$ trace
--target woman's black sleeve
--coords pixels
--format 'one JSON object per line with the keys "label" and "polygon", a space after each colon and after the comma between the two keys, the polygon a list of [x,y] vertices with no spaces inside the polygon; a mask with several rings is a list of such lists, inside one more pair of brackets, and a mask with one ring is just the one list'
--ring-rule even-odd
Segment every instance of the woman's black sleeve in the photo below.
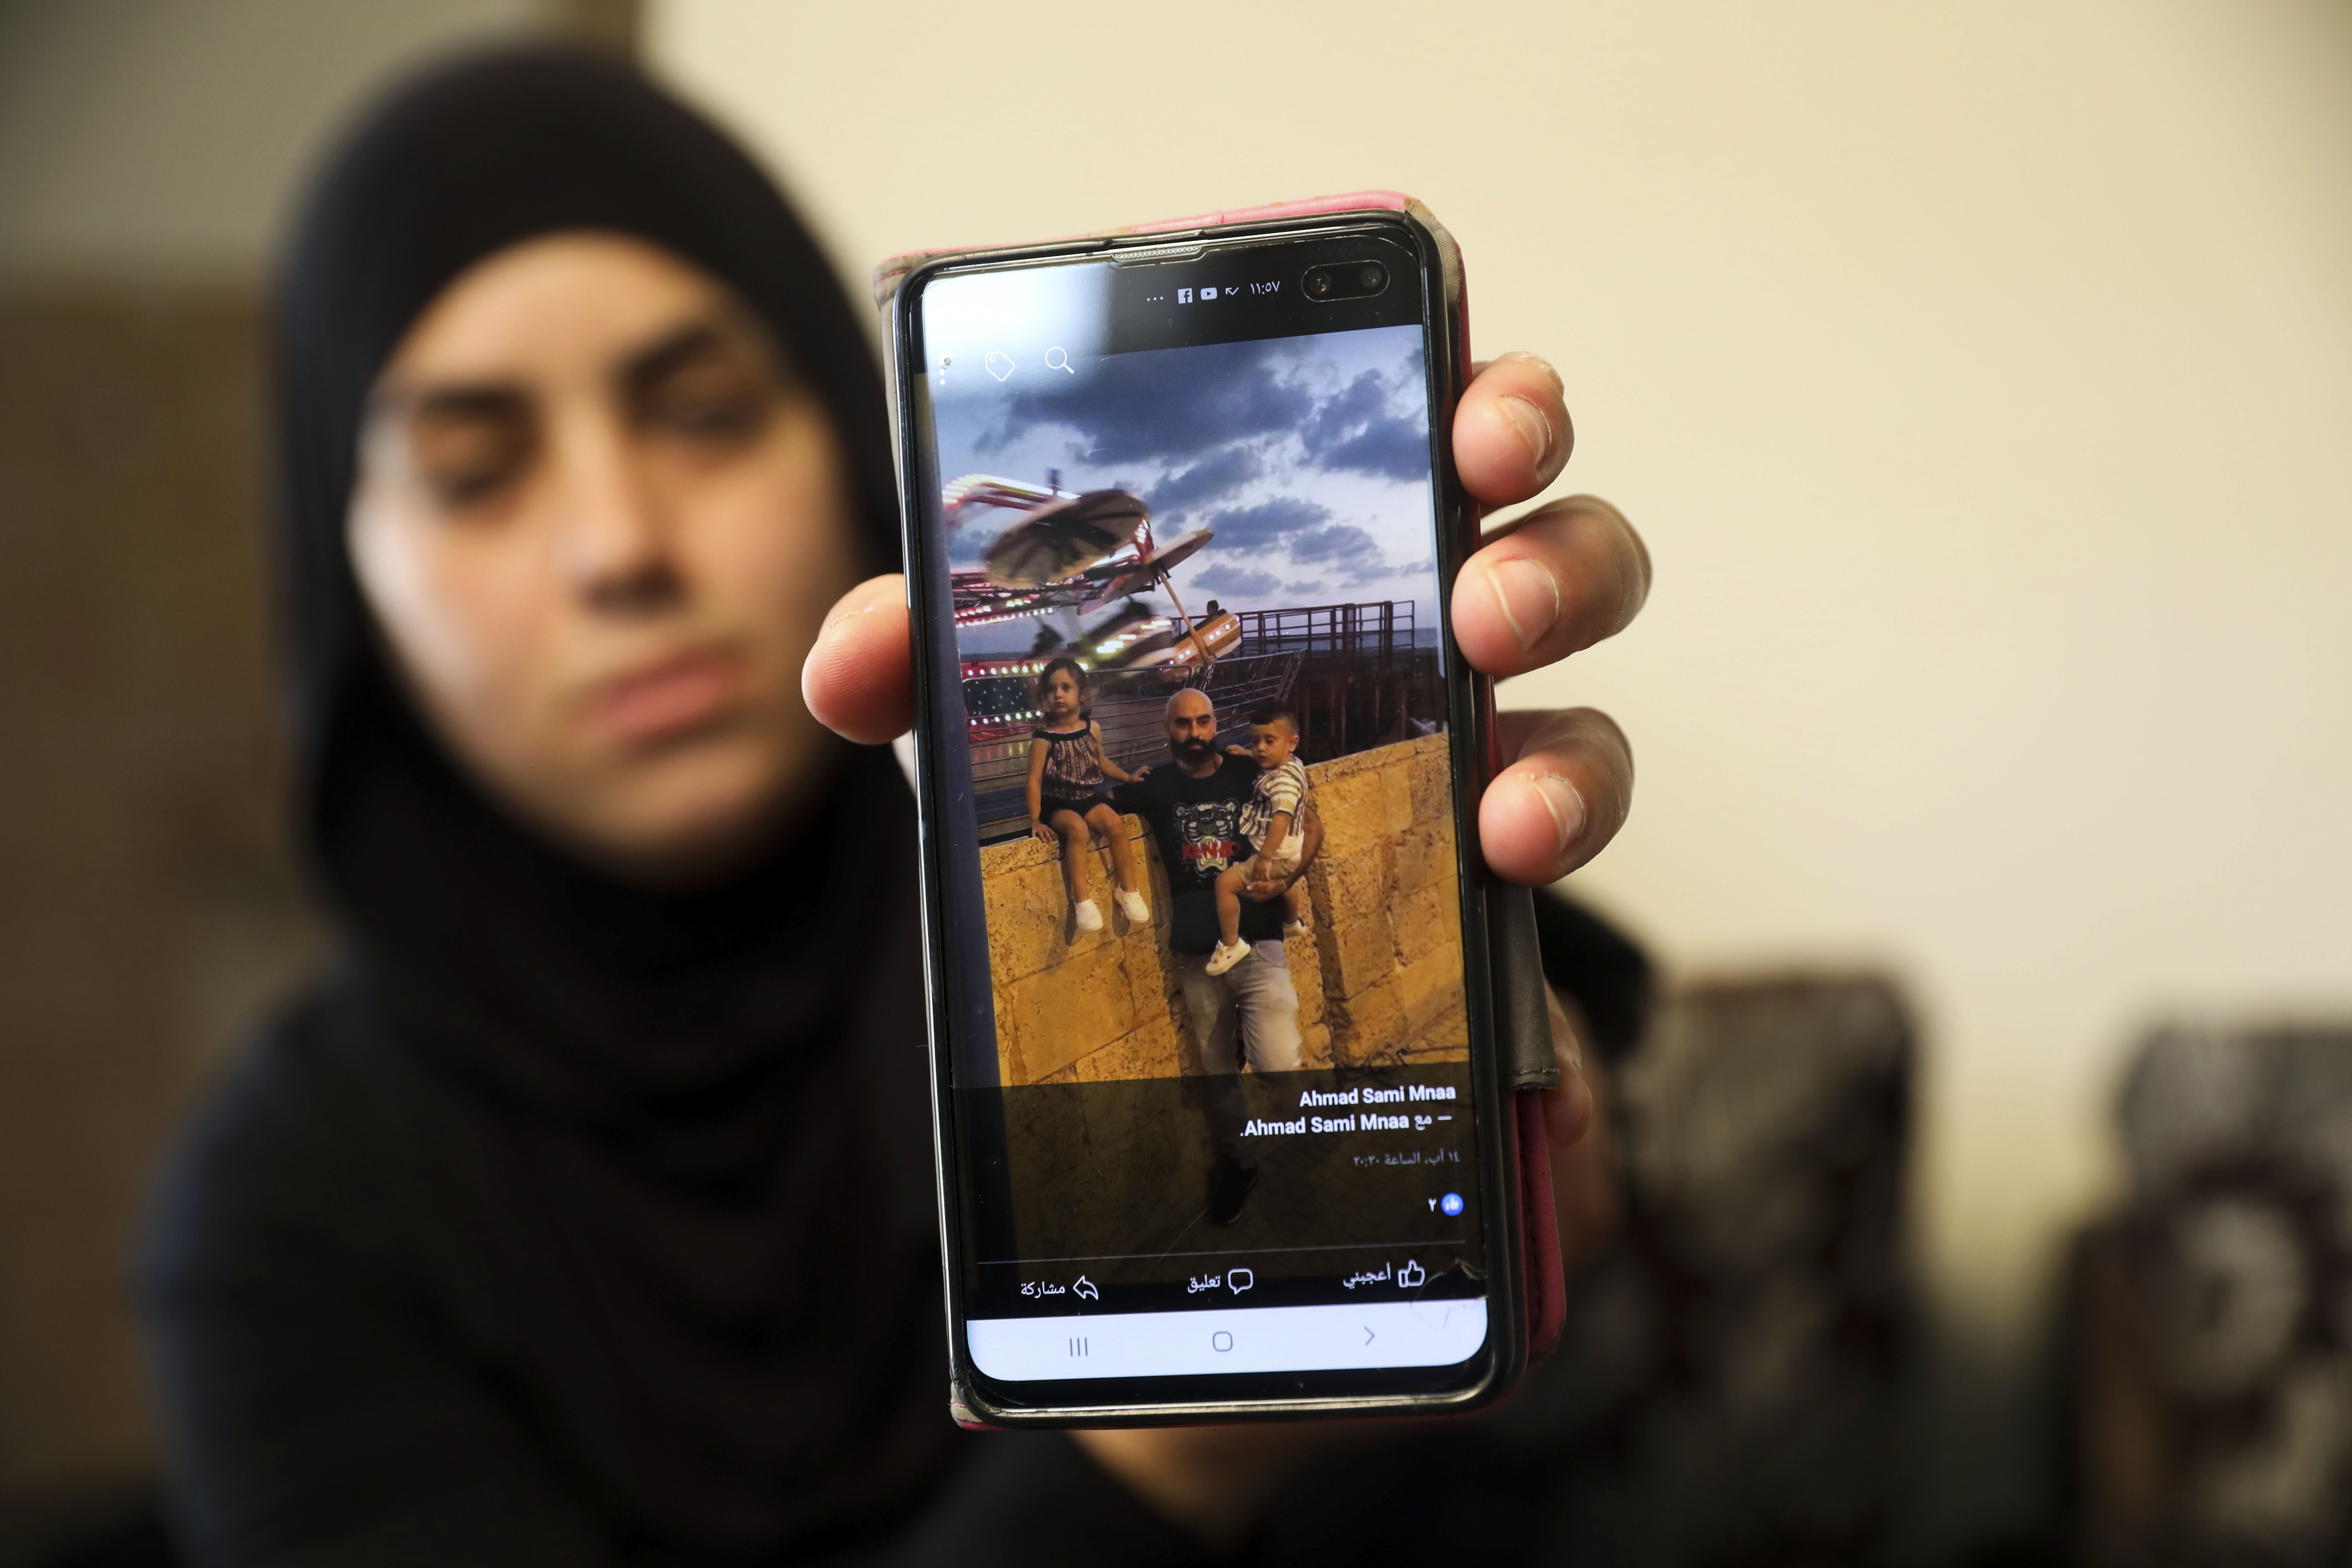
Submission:
{"label": "woman's black sleeve", "polygon": [[263,1045],[192,1130],[160,1192],[142,1265],[142,1296],[171,1453],[166,1502],[179,1543],[200,1564],[342,1567],[380,1564],[601,1564],[610,1560],[593,1518],[561,1489],[516,1415],[436,1333],[425,1297],[403,1253],[402,1223],[370,1156],[383,1152],[379,1124],[350,1089],[306,1055],[299,1025]]}
{"label": "woman's black sleeve", "polygon": [[989,1435],[938,1501],[913,1526],[885,1562],[896,1568],[1209,1568],[1226,1560],[1191,1542],[1094,1462],[1067,1434],[1060,1432],[1008,1432]]}
{"label": "woman's black sleeve", "polygon": [[1620,1061],[1638,1045],[1652,1012],[1655,980],[1649,959],[1633,940],[1586,908],[1550,889],[1537,889],[1533,900],[1539,952],[1547,982],[1578,1004],[1601,1057],[1612,1064]]}

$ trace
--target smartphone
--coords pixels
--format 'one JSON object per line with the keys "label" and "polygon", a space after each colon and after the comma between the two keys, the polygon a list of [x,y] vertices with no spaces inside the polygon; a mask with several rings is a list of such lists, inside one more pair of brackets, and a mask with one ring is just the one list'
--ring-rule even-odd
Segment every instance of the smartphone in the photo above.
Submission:
{"label": "smartphone", "polygon": [[1504,1024],[1527,1018],[1532,964],[1497,987],[1493,923],[1506,899],[1477,854],[1475,803],[1489,770],[1490,696],[1450,640],[1449,590],[1478,526],[1451,467],[1451,416],[1468,372],[1460,265],[1450,237],[1417,203],[1348,198],[1032,247],[908,258],[884,266],[916,671],[915,749],[953,1407],[967,1425],[1108,1425],[1465,1409],[1507,1389],[1528,1359],[1528,1143]]}

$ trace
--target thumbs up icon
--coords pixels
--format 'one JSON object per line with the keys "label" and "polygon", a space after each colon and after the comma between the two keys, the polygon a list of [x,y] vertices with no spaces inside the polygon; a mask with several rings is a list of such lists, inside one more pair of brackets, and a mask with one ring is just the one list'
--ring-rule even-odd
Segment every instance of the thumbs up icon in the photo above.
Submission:
{"label": "thumbs up icon", "polygon": [[1409,1260],[1397,1271],[1397,1281],[1402,1289],[1417,1289],[1425,1282],[1426,1271],[1414,1260]]}

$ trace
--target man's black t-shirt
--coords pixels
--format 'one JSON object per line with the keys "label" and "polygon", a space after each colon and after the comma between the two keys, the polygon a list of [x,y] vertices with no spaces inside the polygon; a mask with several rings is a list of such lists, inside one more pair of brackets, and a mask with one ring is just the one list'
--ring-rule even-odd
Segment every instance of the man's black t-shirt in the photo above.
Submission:
{"label": "man's black t-shirt", "polygon": [[[1237,829],[1241,806],[1249,799],[1260,769],[1251,758],[1219,753],[1220,768],[1205,777],[1193,778],[1171,761],[1159,763],[1140,781],[1118,786],[1112,797],[1119,810],[1135,812],[1153,832],[1171,883],[1171,949],[1180,954],[1206,955],[1219,940],[1213,889],[1218,874],[1255,852]],[[1247,942],[1280,938],[1285,907],[1279,900],[1257,901],[1244,897],[1241,906],[1240,936]]]}

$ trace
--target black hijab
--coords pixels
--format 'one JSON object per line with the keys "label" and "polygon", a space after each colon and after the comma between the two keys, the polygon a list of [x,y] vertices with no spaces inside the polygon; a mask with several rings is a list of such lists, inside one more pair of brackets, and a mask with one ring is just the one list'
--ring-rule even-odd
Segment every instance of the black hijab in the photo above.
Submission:
{"label": "black hijab", "polygon": [[581,1497],[620,1539],[758,1553],[852,1538],[934,1474],[949,1447],[925,1111],[910,802],[887,752],[842,746],[832,789],[808,828],[732,884],[688,897],[656,896],[603,879],[551,847],[472,786],[397,692],[377,656],[343,542],[367,390],[413,321],[467,267],[520,241],[557,231],[616,231],[654,242],[723,280],[762,318],[839,426],[868,561],[895,561],[894,502],[880,380],[852,309],[817,247],[759,169],[715,129],[620,65],[537,50],[475,59],[429,74],[390,98],[330,162],[299,223],[278,288],[276,328],[281,584],[299,824],[305,851],[350,935],[363,1028],[419,1067],[433,1174],[424,1202],[449,1331],[511,1398]]}

